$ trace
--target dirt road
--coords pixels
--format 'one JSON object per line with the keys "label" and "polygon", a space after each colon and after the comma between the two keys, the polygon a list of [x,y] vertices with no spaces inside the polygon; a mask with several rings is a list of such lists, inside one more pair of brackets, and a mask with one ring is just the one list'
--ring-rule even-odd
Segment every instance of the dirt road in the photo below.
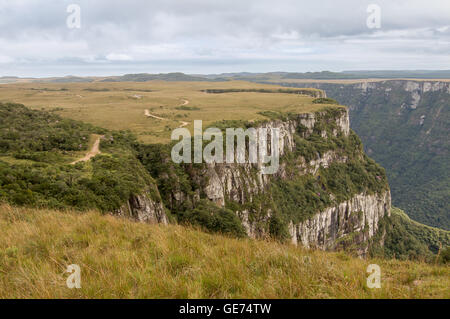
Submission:
{"label": "dirt road", "polygon": [[99,149],[100,140],[102,136],[99,136],[95,141],[91,149],[84,157],[77,160],[71,163],[71,164],[75,164],[81,162],[86,162],[90,160],[93,157],[101,153]]}
{"label": "dirt road", "polygon": [[166,120],[166,119],[152,114],[148,111],[150,110],[145,110],[145,116],[150,117],[161,120]]}
{"label": "dirt road", "polygon": [[[146,109],[144,112],[145,116],[153,118],[160,120],[167,120],[167,119],[154,115],[149,112],[150,111]],[[181,124],[180,127],[181,128],[186,126],[189,125],[189,122],[180,121]],[[191,102],[188,100],[183,99],[183,103],[180,105],[183,106],[187,105]]]}

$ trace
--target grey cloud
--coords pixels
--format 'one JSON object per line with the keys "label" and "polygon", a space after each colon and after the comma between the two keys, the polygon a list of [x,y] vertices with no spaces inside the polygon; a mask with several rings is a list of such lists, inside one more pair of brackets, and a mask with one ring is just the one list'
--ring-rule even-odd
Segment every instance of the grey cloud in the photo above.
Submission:
{"label": "grey cloud", "polygon": [[[141,63],[148,62],[149,68],[160,67],[165,60],[166,71],[176,71],[185,60],[187,70],[196,61],[200,60],[212,65],[234,64],[239,67],[251,66],[248,61],[259,60],[263,71],[274,67],[273,60],[292,71],[301,71],[313,66],[321,68],[348,68],[344,53],[361,61],[370,56],[373,65],[379,65],[386,60],[423,64],[427,55],[434,57],[433,63],[448,58],[450,35],[450,2],[434,0],[353,0],[337,1],[333,0],[311,1],[281,0],[277,1],[261,0],[168,0],[90,0],[0,0],[0,71],[9,63],[9,69],[20,66],[22,71],[30,63],[62,65],[63,61],[71,60],[89,64],[121,63],[143,67]],[[65,23],[67,17],[66,8],[71,3],[79,4],[82,11],[82,29],[69,30]],[[366,27],[367,7],[371,2],[381,6],[382,29],[377,30]],[[368,60],[360,65],[370,64]],[[323,62],[317,61],[318,56]]]}

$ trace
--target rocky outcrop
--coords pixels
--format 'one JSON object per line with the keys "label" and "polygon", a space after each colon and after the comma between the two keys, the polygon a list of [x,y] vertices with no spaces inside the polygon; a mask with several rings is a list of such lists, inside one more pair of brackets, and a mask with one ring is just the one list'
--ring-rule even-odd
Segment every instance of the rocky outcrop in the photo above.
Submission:
{"label": "rocky outcrop", "polygon": [[127,203],[123,205],[120,209],[114,213],[119,216],[131,218],[139,222],[168,224],[168,219],[165,210],[165,208],[161,200],[152,199],[151,193],[148,190],[139,195],[135,195],[131,196]]}
{"label": "rocky outcrop", "polygon": [[[243,204],[252,200],[252,196],[263,191],[272,178],[284,178],[286,174],[285,167],[283,163],[275,176],[262,174],[260,169],[261,163],[255,164],[246,163],[244,164],[219,164],[215,163],[205,165],[205,169],[201,172],[206,181],[206,186],[203,188],[207,198],[224,207],[225,198]],[[295,140],[294,136],[301,124],[306,130],[302,133],[304,137],[309,136],[313,131],[318,117],[326,115],[323,111],[316,113],[310,113],[300,114],[294,119],[286,121],[276,120],[263,123],[260,127],[269,129],[276,128],[280,130],[279,151],[280,157],[288,152],[292,152],[295,148]],[[345,162],[346,158],[338,156],[334,151],[330,151],[312,161],[306,162],[304,158],[299,158],[299,163],[296,168],[304,174],[317,172],[320,166],[327,167],[333,162]],[[333,119],[337,128],[332,134],[337,135],[340,131],[346,136],[350,133],[348,113],[346,109],[341,109],[340,115]],[[321,135],[326,137],[326,131],[322,131]],[[251,168],[258,168],[256,171]]]}
{"label": "rocky outcrop", "polygon": [[348,245],[355,245],[358,255],[364,256],[367,252],[368,248],[367,243],[370,238],[374,236],[378,228],[379,221],[386,215],[390,216],[391,199],[389,190],[382,194],[375,194],[369,195],[363,194],[359,194],[351,199],[341,203],[334,207],[330,207],[307,220],[297,224],[291,223],[288,227],[293,244],[301,244],[306,247],[317,248],[325,250],[333,250],[340,247]]}
{"label": "rocky outcrop", "polygon": [[393,205],[403,209],[415,220],[427,225],[446,229],[450,229],[450,205],[445,190],[449,182],[448,167],[449,152],[448,125],[449,119],[450,81],[444,80],[415,79],[405,80],[356,80],[349,83],[327,83],[323,81],[312,83],[289,83],[285,86],[311,87],[325,90],[328,96],[349,107],[352,128],[362,140],[368,154],[386,169],[392,193]]}
{"label": "rocky outcrop", "polygon": [[[293,243],[328,250],[333,250],[347,245],[347,240],[358,247],[357,254],[364,255],[367,251],[367,242],[375,233],[378,228],[378,221],[384,216],[390,212],[390,191],[380,194],[359,194],[347,201],[332,206],[301,223],[289,225],[289,232]],[[245,204],[253,201],[253,197],[264,192],[268,184],[275,178],[287,178],[284,162],[276,175],[263,175],[257,170],[252,170],[252,165],[248,163],[243,165],[231,164],[208,164],[202,173],[206,178],[206,185],[204,189],[207,198],[221,206],[225,205],[227,199],[241,204]],[[298,127],[302,126],[302,133],[305,138],[312,133],[319,118],[324,115],[320,113],[300,114],[294,119],[286,121],[271,121],[264,123],[262,127],[269,128],[277,128],[281,131],[279,147],[281,155],[291,152],[296,148],[294,135],[298,132]],[[297,158],[296,175],[316,174],[320,168],[327,168],[333,163],[345,163],[347,158],[335,151],[331,150],[307,162],[303,157]],[[267,236],[267,225],[272,213],[270,209],[265,211],[256,218],[249,210],[236,211],[249,237],[258,238]],[[331,120],[336,128],[333,132],[335,136],[340,133],[347,137],[350,131],[348,115],[348,111],[344,110]],[[327,138],[327,130],[320,133],[323,138]]]}

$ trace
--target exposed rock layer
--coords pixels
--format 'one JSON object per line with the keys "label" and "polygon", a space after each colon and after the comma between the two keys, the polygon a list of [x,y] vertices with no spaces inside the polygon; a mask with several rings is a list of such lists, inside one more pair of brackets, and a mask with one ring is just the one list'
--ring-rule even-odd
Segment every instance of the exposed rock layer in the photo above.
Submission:
{"label": "exposed rock layer", "polygon": [[[385,214],[389,215],[391,203],[390,192],[386,191],[385,193],[369,195],[359,194],[349,200],[318,213],[313,217],[299,224],[290,224],[289,231],[293,243],[300,243],[307,247],[314,247],[326,250],[333,250],[339,247],[339,241],[350,235],[354,236],[352,243],[358,246],[358,254],[363,255],[367,252],[367,240],[375,234],[378,228],[378,222]],[[244,204],[252,200],[252,196],[265,191],[266,186],[274,178],[285,178],[285,169],[282,165],[276,175],[252,174],[251,165],[247,163],[238,168],[236,164],[208,164],[204,171],[204,176],[207,176],[207,184],[204,190],[208,198],[223,207],[227,199]],[[311,134],[318,114],[301,114],[297,119],[284,122],[280,121],[274,121],[263,124],[267,128],[279,128],[281,133],[280,155],[295,150],[294,134],[300,124],[308,129],[303,135]],[[301,158],[297,174],[315,174],[320,167],[327,168],[333,163],[346,161],[345,157],[340,156],[333,151],[329,151],[321,156],[308,162]],[[259,219],[255,220],[247,210],[237,212],[249,236],[255,238],[267,236],[267,234],[261,225],[267,224],[271,214],[270,210]],[[349,125],[348,112],[346,111],[334,119],[338,129],[333,132],[336,136],[340,132],[347,136],[350,130]],[[325,130],[322,135],[326,135]],[[355,219],[357,213],[359,217]]]}
{"label": "exposed rock layer", "polygon": [[367,240],[372,237],[376,233],[380,219],[386,215],[390,216],[390,209],[391,205],[390,192],[372,195],[358,194],[350,200],[344,202],[334,207],[330,207],[307,220],[298,224],[290,224],[289,231],[294,244],[300,243],[304,246],[318,248],[326,250],[332,250],[337,248],[341,245],[345,245],[345,239],[348,239],[351,245],[356,245],[359,256],[367,254]]}
{"label": "exposed rock layer", "polygon": [[125,217],[130,217],[135,220],[140,222],[153,223],[157,223],[168,224],[168,219],[165,210],[164,206],[161,200],[157,200],[153,199],[150,193],[147,191],[139,195],[134,195],[129,199],[127,203],[122,206],[119,210],[115,212],[117,215]]}

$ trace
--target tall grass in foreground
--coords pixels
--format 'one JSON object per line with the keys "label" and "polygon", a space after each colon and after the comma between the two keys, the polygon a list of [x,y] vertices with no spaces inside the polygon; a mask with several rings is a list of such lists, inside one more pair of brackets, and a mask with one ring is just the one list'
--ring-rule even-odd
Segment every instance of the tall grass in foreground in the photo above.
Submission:
{"label": "tall grass in foreground", "polygon": [[[271,242],[229,238],[175,225],[168,226],[140,224],[110,216],[103,216],[96,212],[82,214],[20,208],[0,204],[0,298],[7,298],[450,298],[450,267],[413,262],[403,262],[395,260],[364,260],[350,257],[342,253],[332,253],[305,250],[298,247]],[[369,289],[366,285],[366,268],[371,262],[381,266],[381,289]],[[81,268],[81,289],[70,289],[66,287],[67,267],[71,264],[78,264]]]}

